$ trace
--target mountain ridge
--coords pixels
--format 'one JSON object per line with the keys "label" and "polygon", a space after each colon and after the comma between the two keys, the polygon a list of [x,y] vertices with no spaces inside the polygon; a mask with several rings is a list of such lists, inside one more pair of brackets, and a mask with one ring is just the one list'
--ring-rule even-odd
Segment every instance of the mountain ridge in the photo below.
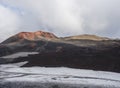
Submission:
{"label": "mountain ridge", "polygon": [[89,40],[98,41],[109,40],[113,40],[111,39],[106,37],[102,37],[95,35],[89,34],[85,34],[73,36],[62,37],[58,37],[54,34],[49,32],[39,31],[35,31],[37,32],[21,32],[12,36],[1,43],[2,44],[14,42],[18,42],[22,40],[31,40],[32,41],[44,39],[52,39],[50,40],[54,39],[58,39],[71,40],[76,40],[74,39],[83,40]]}

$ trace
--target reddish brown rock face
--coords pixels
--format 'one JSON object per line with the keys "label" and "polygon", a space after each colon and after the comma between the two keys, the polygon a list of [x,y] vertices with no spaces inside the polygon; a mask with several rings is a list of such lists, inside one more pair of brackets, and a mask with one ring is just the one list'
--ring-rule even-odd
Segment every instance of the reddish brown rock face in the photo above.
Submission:
{"label": "reddish brown rock face", "polygon": [[50,39],[53,38],[51,39],[56,38],[57,38],[54,34],[47,32],[40,31],[36,32],[22,32],[16,35],[17,37],[21,39],[34,40],[42,38]]}
{"label": "reddish brown rock face", "polygon": [[22,32],[15,35],[2,42],[2,44],[13,43],[19,42],[23,40],[31,40],[31,41],[45,39],[54,39],[59,38],[53,34],[48,32],[38,31],[36,32]]}

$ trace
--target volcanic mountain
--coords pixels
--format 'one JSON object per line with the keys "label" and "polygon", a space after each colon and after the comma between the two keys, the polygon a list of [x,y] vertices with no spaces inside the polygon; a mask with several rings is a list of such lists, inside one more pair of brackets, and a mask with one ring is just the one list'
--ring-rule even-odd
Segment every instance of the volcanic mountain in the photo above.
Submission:
{"label": "volcanic mountain", "polygon": [[2,42],[2,44],[9,43],[18,42],[23,40],[27,40],[32,41],[44,39],[54,39],[58,37],[53,34],[48,32],[38,31],[36,32],[22,32],[15,35],[7,39],[6,41]]}
{"label": "volcanic mountain", "polygon": [[[110,39],[105,37],[101,37],[94,35],[81,35],[66,37],[58,37],[53,34],[48,32],[39,31],[37,32],[22,32],[15,35],[9,38],[0,44],[0,62],[1,64],[8,63],[13,63],[27,61],[29,62],[23,66],[52,66],[50,67],[58,66],[62,66],[76,68],[87,69],[100,70],[111,71],[120,72],[120,40]],[[25,51],[26,53],[31,52],[38,52],[36,55],[36,53],[33,55],[29,55],[26,57],[22,57],[22,55],[20,54],[18,54],[22,52],[23,55]],[[21,56],[17,58],[13,58],[8,55],[15,56],[13,55],[21,55]]]}

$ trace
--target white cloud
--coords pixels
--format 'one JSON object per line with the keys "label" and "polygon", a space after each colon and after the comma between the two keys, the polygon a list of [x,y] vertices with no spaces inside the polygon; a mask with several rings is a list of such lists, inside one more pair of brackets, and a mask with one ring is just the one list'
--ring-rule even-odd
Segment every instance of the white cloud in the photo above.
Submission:
{"label": "white cloud", "polygon": [[18,16],[15,14],[8,8],[1,5],[0,6],[0,42],[12,35],[13,35],[13,33],[17,30],[19,25]]}
{"label": "white cloud", "polygon": [[118,33],[120,28],[120,24],[119,26],[120,20],[120,4],[119,6],[120,0],[1,0],[2,3],[4,3],[10,7],[19,8],[20,10],[20,19],[19,19],[21,24],[18,26],[20,26],[17,31],[17,32],[24,31],[36,31],[40,29],[43,30],[53,32],[60,36],[62,36],[88,33],[92,34],[96,34],[104,36],[113,37],[120,37],[120,33]]}

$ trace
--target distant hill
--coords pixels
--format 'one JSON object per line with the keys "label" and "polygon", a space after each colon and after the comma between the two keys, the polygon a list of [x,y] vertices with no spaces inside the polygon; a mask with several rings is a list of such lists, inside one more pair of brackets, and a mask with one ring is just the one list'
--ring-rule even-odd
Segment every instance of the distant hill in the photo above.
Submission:
{"label": "distant hill", "polygon": [[106,40],[110,40],[110,38],[102,37],[94,35],[84,34],[85,35],[80,35],[67,37],[63,38],[66,40],[74,39],[87,40],[92,40],[99,41]]}

